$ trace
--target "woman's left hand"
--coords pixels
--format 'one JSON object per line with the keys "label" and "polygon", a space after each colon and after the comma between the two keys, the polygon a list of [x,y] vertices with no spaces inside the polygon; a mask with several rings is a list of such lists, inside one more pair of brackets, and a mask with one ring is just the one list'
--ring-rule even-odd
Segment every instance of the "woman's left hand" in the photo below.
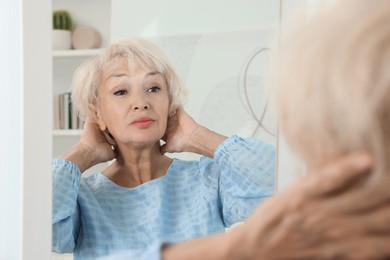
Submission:
{"label": "woman's left hand", "polygon": [[200,126],[184,111],[183,107],[179,107],[174,115],[170,116],[168,120],[168,123],[166,132],[162,139],[165,141],[165,144],[161,146],[161,153],[163,154],[166,152],[183,152],[188,151],[189,141],[192,135]]}
{"label": "woman's left hand", "polygon": [[167,130],[163,138],[166,143],[160,148],[162,155],[166,152],[192,152],[212,158],[216,149],[227,137],[216,133],[196,123],[194,119],[187,114],[181,106],[176,110],[176,114],[169,118],[168,123]]}

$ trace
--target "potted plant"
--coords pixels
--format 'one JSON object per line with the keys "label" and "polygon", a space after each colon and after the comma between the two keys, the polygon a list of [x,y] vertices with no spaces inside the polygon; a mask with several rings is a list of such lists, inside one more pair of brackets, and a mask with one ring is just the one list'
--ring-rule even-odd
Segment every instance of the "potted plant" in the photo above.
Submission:
{"label": "potted plant", "polygon": [[63,10],[58,10],[53,12],[53,28],[52,35],[53,49],[56,50],[61,50],[70,49],[71,47],[71,33],[73,26],[73,21],[71,16],[67,11]]}

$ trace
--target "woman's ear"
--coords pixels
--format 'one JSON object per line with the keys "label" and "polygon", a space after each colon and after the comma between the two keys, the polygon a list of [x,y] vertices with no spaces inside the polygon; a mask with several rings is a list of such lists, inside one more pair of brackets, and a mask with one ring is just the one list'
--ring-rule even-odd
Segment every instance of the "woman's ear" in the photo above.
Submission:
{"label": "woman's ear", "polygon": [[97,124],[98,124],[101,131],[105,131],[107,128],[106,124],[104,122],[96,105],[92,104],[89,104],[88,106],[90,111],[91,119]]}

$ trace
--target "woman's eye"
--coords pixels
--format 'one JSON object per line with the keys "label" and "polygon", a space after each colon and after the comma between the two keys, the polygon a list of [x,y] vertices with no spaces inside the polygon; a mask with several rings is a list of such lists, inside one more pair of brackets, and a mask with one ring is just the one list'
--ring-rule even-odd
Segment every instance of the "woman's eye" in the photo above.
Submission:
{"label": "woman's eye", "polygon": [[119,91],[115,91],[113,94],[117,96],[121,96],[127,94],[127,91],[125,90],[117,90]]}
{"label": "woman's eye", "polygon": [[156,93],[160,91],[161,89],[161,88],[157,86],[154,86],[150,88],[147,90],[149,92]]}

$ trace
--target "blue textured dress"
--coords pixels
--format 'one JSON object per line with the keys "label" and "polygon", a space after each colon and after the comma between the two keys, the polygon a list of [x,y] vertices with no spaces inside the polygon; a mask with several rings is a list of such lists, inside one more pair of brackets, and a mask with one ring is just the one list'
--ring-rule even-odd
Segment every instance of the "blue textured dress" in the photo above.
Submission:
{"label": "blue textured dress", "polygon": [[133,188],[120,187],[99,172],[83,178],[76,164],[63,160],[52,160],[53,174],[53,251],[60,253],[74,253],[74,259],[95,259],[121,252],[128,252],[141,258],[143,253],[152,259],[151,253],[155,255],[155,259],[159,259],[159,243],[164,242],[177,242],[225,231],[226,227],[243,220],[266,198],[273,195],[275,182],[275,147],[255,139],[232,136],[224,141],[217,149],[213,158],[201,157],[199,161],[189,161],[174,159],[165,175]]}

